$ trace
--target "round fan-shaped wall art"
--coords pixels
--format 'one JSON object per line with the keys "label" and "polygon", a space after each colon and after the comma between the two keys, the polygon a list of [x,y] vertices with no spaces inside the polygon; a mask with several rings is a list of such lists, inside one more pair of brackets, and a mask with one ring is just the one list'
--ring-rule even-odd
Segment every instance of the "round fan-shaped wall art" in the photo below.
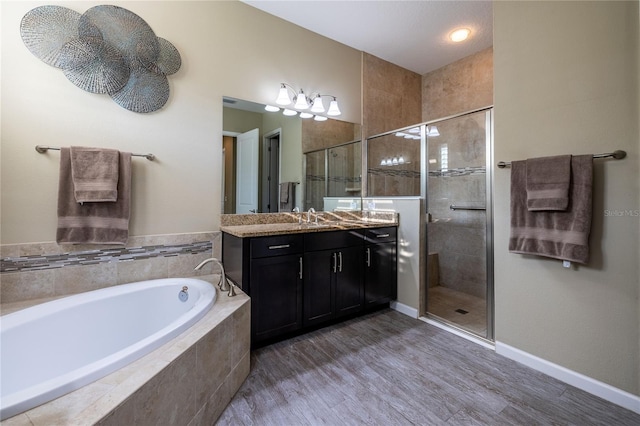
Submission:
{"label": "round fan-shaped wall art", "polygon": [[88,92],[110,95],[117,104],[131,111],[145,113],[156,111],[165,105],[169,97],[169,85],[167,76],[175,73],[181,68],[181,58],[177,49],[167,40],[156,36],[150,26],[135,13],[118,6],[102,5],[90,8],[84,14],[59,6],[40,6],[29,11],[21,21],[20,30],[23,41],[29,50],[45,63],[60,68],[72,83]]}

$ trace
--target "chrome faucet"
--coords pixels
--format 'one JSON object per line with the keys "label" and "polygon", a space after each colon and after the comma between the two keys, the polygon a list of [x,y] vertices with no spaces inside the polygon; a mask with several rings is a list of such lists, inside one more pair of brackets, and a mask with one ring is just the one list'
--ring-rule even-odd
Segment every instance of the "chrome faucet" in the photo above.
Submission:
{"label": "chrome faucet", "polygon": [[298,218],[298,224],[302,224],[302,215],[300,212],[300,208],[297,206],[292,209],[292,212],[296,214]]}
{"label": "chrome faucet", "polygon": [[[309,223],[311,222],[310,217],[311,219],[311,214],[316,212],[314,208],[312,206],[307,212],[307,223]],[[317,217],[316,218],[317,220]]]}
{"label": "chrome faucet", "polygon": [[227,279],[222,262],[216,258],[208,258],[196,266],[193,270],[199,270],[208,263],[213,262],[219,266],[220,270],[220,280],[218,286],[221,291],[228,291],[228,296],[231,297],[236,295],[235,288],[235,284],[231,280]]}

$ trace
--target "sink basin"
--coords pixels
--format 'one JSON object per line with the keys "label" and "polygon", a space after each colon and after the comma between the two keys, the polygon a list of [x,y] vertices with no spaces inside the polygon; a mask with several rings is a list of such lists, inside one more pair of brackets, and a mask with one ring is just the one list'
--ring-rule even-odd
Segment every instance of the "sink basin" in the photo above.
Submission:
{"label": "sink basin", "polygon": [[297,226],[307,229],[321,228],[325,228],[335,226],[337,225],[332,223],[331,224],[327,223],[317,223],[311,222],[313,223],[302,223]]}

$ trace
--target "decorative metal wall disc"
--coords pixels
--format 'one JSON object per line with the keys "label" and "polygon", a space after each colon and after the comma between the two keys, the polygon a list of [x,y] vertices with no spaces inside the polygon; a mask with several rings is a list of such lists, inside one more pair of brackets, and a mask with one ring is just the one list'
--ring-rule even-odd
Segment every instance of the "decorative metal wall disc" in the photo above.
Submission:
{"label": "decorative metal wall disc", "polygon": [[99,37],[119,50],[129,66],[133,65],[137,57],[137,48],[138,44],[147,45],[159,52],[159,44],[156,35],[148,24],[136,14],[126,9],[117,6],[103,5],[88,9],[81,17],[78,30],[80,36]]}
{"label": "decorative metal wall disc", "polygon": [[151,72],[145,68],[139,66],[132,69],[128,82],[121,90],[115,93],[111,94],[112,99],[121,106],[129,110],[140,113],[147,113],[155,111],[161,108],[167,102],[169,95],[169,86],[167,76]]}
{"label": "decorative metal wall disc", "polygon": [[129,80],[130,69],[126,64],[122,56],[116,48],[100,39],[93,37],[82,37],[71,41],[64,46],[61,51],[61,57],[63,72],[70,81],[77,86],[89,92],[104,94],[118,92]]}
{"label": "decorative metal wall disc", "polygon": [[181,58],[178,51],[168,40],[158,37],[159,47],[158,51],[151,45],[142,43],[137,46],[137,52],[140,62],[148,69],[154,72],[169,75],[173,74],[179,70],[181,66]]}
{"label": "decorative metal wall disc", "polygon": [[55,67],[60,67],[59,60],[60,49],[68,42],[73,39],[78,37],[78,24],[81,14],[65,7],[48,5],[38,7],[31,10],[23,17],[20,26],[20,31],[23,42],[34,55],[44,62]]}
{"label": "decorative metal wall disc", "polygon": [[136,14],[118,6],[103,5],[92,7],[81,15],[69,9],[56,6],[43,6],[33,9],[24,16],[21,23],[21,34],[25,44],[31,52],[46,63],[61,68],[68,79],[77,86],[92,93],[109,94],[120,106],[135,112],[146,113],[158,110],[167,102],[169,95],[169,84],[166,76],[177,72],[181,66],[181,58],[176,48],[167,40],[157,37],[149,25]]}

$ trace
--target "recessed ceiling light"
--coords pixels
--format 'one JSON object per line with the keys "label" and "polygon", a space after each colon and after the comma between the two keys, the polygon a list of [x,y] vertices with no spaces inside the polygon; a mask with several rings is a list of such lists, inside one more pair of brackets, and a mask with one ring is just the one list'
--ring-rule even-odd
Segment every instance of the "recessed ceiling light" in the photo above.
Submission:
{"label": "recessed ceiling light", "polygon": [[470,34],[470,30],[466,28],[461,28],[455,30],[449,34],[449,38],[454,42],[460,42],[466,40]]}

